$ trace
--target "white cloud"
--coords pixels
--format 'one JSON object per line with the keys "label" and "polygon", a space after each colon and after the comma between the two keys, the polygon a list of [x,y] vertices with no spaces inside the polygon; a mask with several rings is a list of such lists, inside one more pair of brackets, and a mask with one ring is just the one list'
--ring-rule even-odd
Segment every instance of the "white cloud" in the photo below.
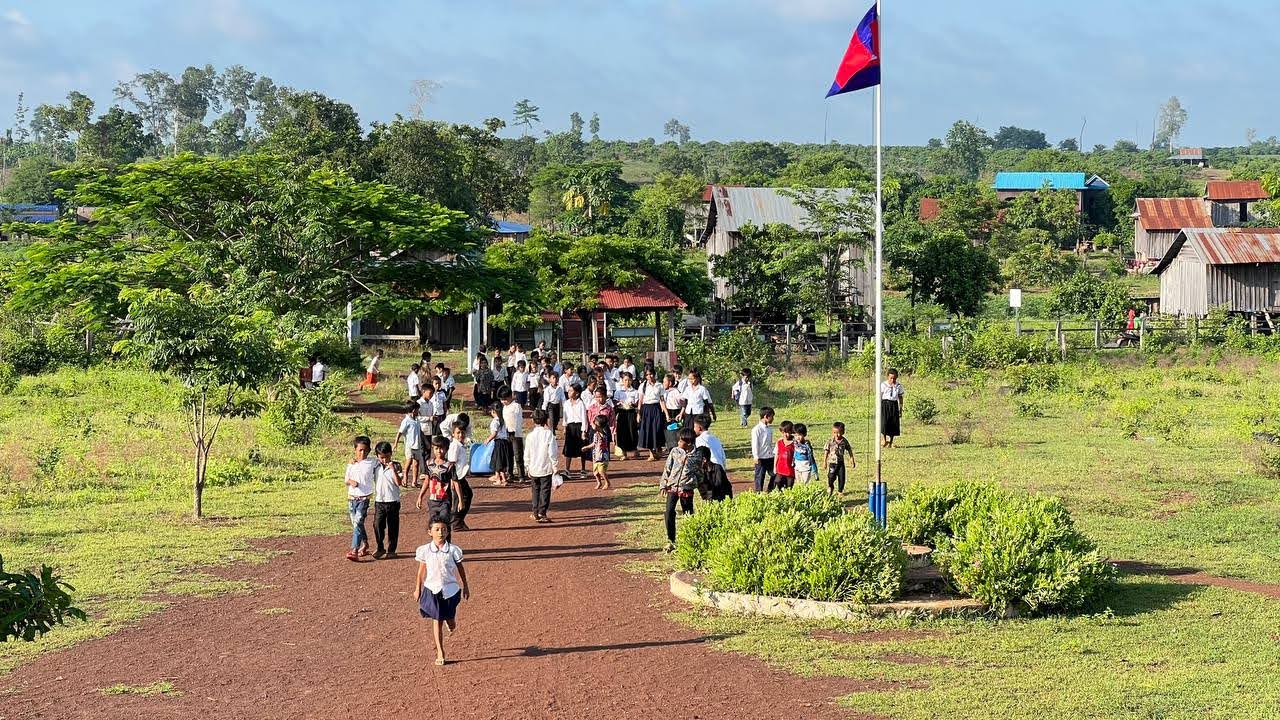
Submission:
{"label": "white cloud", "polygon": [[3,13],[3,17],[11,23],[19,26],[30,27],[31,23],[21,11],[16,9],[8,9]]}

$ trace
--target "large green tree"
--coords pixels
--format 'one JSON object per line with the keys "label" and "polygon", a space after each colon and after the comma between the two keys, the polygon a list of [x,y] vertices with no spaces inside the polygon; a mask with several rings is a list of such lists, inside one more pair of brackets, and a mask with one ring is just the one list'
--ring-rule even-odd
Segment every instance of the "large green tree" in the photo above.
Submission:
{"label": "large green tree", "polygon": [[56,312],[86,328],[134,328],[119,349],[156,369],[176,374],[187,387],[195,460],[195,510],[200,513],[205,467],[221,419],[241,410],[240,393],[276,379],[296,358],[298,344],[282,330],[289,316],[336,317],[350,301],[357,316],[386,319],[467,309],[495,291],[480,263],[481,237],[469,229],[467,217],[387,185],[357,182],[338,170],[310,168],[275,156],[243,156],[232,159],[204,158],[183,154],[171,159],[130,165],[119,172],[81,168],[59,174],[77,183],[70,202],[97,208],[94,224],[78,224],[70,220],[19,228],[37,239],[19,257],[8,277],[9,304],[14,310]]}
{"label": "large green tree", "polygon": [[963,120],[957,120],[946,134],[946,149],[955,168],[970,178],[976,177],[981,171],[985,162],[987,151],[992,147],[992,141],[989,135],[982,129],[973,124]]}

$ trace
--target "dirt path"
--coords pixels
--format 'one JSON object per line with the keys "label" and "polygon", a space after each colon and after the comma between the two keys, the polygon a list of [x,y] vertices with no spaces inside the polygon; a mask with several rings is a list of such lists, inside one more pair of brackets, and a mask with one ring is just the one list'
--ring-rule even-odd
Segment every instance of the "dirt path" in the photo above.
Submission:
{"label": "dirt path", "polygon": [[[529,519],[529,490],[492,488],[481,479],[468,532],[455,536],[464,549],[475,596],[459,608],[460,632],[447,646],[453,664],[433,667],[429,624],[419,618],[411,595],[414,577],[413,548],[426,541],[425,513],[409,510],[403,517],[400,559],[355,564],[344,559],[347,537],[296,538],[270,544],[289,553],[262,566],[242,567],[224,573],[267,585],[253,594],[180,602],[135,627],[40,658],[3,679],[11,693],[0,692],[0,720],[36,718],[392,718],[438,711],[452,718],[669,719],[848,718],[854,715],[834,705],[833,698],[871,686],[853,681],[799,678],[751,659],[714,650],[710,638],[664,618],[664,612],[678,608],[659,581],[619,570],[620,563],[639,553],[616,540],[623,524],[591,482],[570,483],[554,494],[550,526],[538,526]],[[169,681],[181,696],[103,695],[100,689],[118,684],[139,685]],[[652,482],[655,465],[634,461],[614,464],[620,484]],[[344,514],[340,491],[335,493],[334,514]]]}

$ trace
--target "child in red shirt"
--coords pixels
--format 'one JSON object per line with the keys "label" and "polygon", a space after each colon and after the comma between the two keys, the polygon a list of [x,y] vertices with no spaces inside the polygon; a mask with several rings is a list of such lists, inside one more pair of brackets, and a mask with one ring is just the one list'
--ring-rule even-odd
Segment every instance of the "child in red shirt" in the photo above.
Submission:
{"label": "child in red shirt", "polygon": [[779,427],[783,437],[778,440],[776,447],[776,457],[774,465],[774,477],[771,481],[769,490],[790,488],[794,485],[795,473],[793,461],[794,441],[794,427],[792,421],[783,421]]}

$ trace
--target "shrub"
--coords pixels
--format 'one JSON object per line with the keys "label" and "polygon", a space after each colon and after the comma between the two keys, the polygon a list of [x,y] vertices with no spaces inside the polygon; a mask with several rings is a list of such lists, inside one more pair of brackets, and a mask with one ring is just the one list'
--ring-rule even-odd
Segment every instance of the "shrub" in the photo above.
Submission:
{"label": "shrub", "polygon": [[843,509],[839,501],[828,494],[824,487],[816,483],[796,487],[782,492],[762,493],[745,493],[723,502],[700,503],[693,516],[679,522],[676,547],[677,562],[685,569],[704,569],[714,550],[740,527],[758,525],[771,515],[794,512],[809,519],[817,527],[843,515]]}
{"label": "shrub", "polygon": [[1023,418],[1040,418],[1044,416],[1044,412],[1042,404],[1034,399],[1026,398],[1020,398],[1015,401],[1014,410],[1017,416]]}
{"label": "shrub", "polygon": [[704,381],[730,384],[738,378],[742,367],[750,368],[756,380],[763,380],[774,360],[771,345],[751,328],[740,328],[707,342],[696,340],[681,342],[678,349],[682,364],[687,369],[698,369],[703,375]]}
{"label": "shrub", "polygon": [[947,430],[945,435],[949,444],[956,445],[961,445],[970,443],[972,438],[973,422],[971,418],[966,414],[959,419],[952,427]]}
{"label": "shrub", "polygon": [[1060,500],[1040,497],[1015,497],[999,494],[986,497],[979,512],[972,513],[953,538],[943,539],[934,555],[935,562],[962,593],[984,602],[999,613],[1013,608],[1035,614],[1080,609],[1095,599],[1115,580],[1116,570],[1100,556],[1092,542],[1077,530]]}
{"label": "shrub", "polygon": [[1169,403],[1146,396],[1118,399],[1112,406],[1112,416],[1114,422],[1125,436],[1135,439],[1149,435],[1171,442],[1180,440],[1185,437],[1188,415],[1186,408],[1182,404]]}
{"label": "shrub", "polygon": [[1056,352],[1042,340],[1033,336],[1017,334],[1002,323],[988,323],[976,329],[965,332],[957,332],[954,352],[958,360],[972,368],[999,369],[1018,364],[1039,363],[1051,363],[1057,361]]}
{"label": "shrub", "polygon": [[305,357],[317,356],[321,358],[325,365],[332,369],[343,369],[355,372],[363,371],[363,362],[359,347],[349,347],[345,336],[328,332],[315,332],[307,334],[304,338]]}
{"label": "shrub", "polygon": [[870,513],[850,513],[833,520],[815,531],[807,567],[808,596],[820,600],[867,603],[889,601],[901,594],[906,566],[906,556],[900,544],[874,521]]}
{"label": "shrub", "polygon": [[813,520],[796,511],[771,513],[759,523],[740,525],[717,547],[713,549],[708,559],[708,580],[714,589],[759,594],[799,597],[805,594],[807,561],[816,526]]}
{"label": "shrub", "polygon": [[1051,392],[1057,390],[1062,384],[1062,373],[1056,366],[1039,364],[1033,365],[1022,364],[1008,367],[1005,374],[1006,380],[1015,394],[1024,394],[1032,392]]}
{"label": "shrub", "polygon": [[4,571],[3,560],[0,556],[0,617],[3,621],[1,642],[7,642],[11,639],[30,641],[54,628],[71,620],[86,620],[86,614],[73,605],[69,592],[75,590],[57,576],[52,568],[45,566],[37,573],[29,572],[11,573]]}
{"label": "shrub", "polygon": [[964,526],[980,499],[1000,492],[993,483],[972,481],[961,481],[946,484],[928,486],[916,483],[908,486],[899,499],[889,505],[889,527],[892,533],[904,543],[936,547],[941,538],[953,536],[956,528]]}
{"label": "shrub", "polygon": [[290,383],[283,384],[278,390],[277,399],[269,403],[263,417],[268,440],[280,445],[305,445],[340,427],[341,421],[334,411],[345,399],[345,389],[338,383],[330,382],[311,389],[302,389]]}
{"label": "shrub", "polygon": [[17,384],[19,377],[13,366],[6,362],[0,361],[0,395],[7,395],[13,391]]}
{"label": "shrub", "polygon": [[939,413],[936,405],[931,399],[923,397],[914,397],[907,402],[907,408],[910,414],[918,419],[923,425],[931,425],[935,423]]}

